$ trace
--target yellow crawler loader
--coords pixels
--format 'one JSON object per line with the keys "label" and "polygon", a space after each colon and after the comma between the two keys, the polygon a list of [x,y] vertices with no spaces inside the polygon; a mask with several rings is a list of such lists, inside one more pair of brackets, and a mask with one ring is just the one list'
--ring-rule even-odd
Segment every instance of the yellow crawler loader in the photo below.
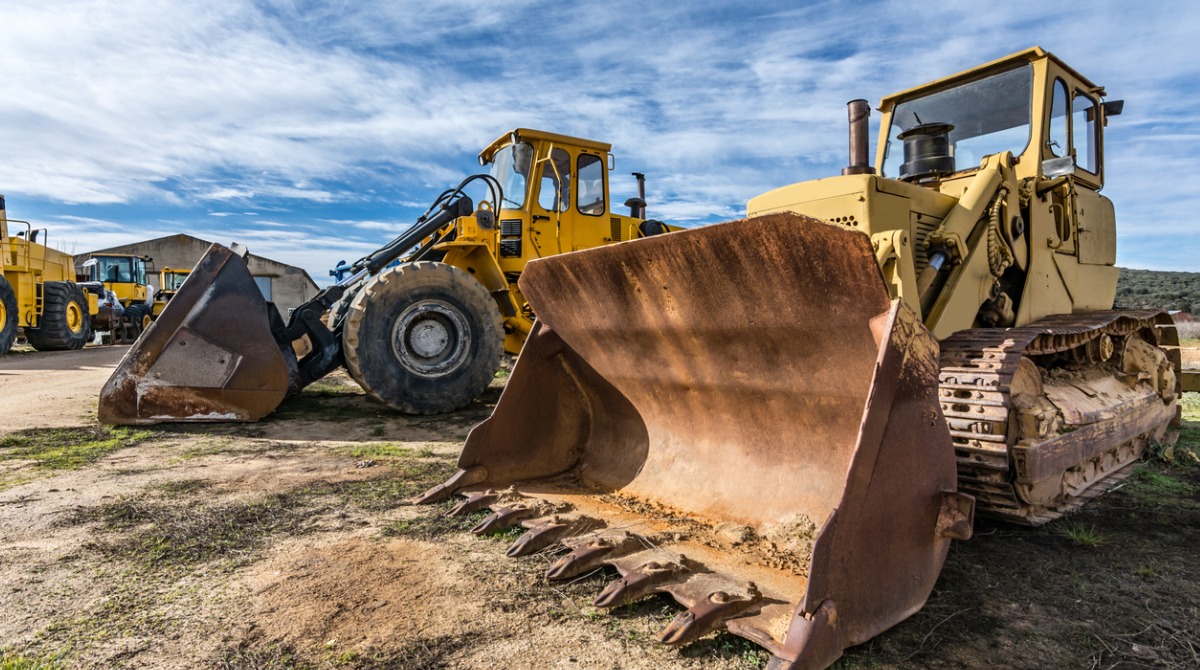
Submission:
{"label": "yellow crawler loader", "polygon": [[535,261],[522,273],[520,288],[539,317],[493,415],[469,434],[455,475],[417,500],[426,504],[464,495],[451,515],[490,509],[477,534],[521,525],[528,530],[507,550],[510,557],[563,547],[546,578],[568,579],[605,566],[618,575],[594,603],[609,608],[664,592],[686,607],[660,634],[664,643],[681,644],[722,628],[767,648],[774,670],[819,668],[922,608],[941,569],[950,539],[970,537],[975,511],[1021,524],[1042,524],[1072,509],[1124,477],[1150,441],[1170,439],[1179,413],[1178,350],[1174,325],[1164,313],[1111,311],[1116,286],[1114,208],[1103,195],[1103,127],[1122,105],[1102,100],[1105,91],[1041,48],[1034,48],[884,99],[875,166],[867,163],[867,104],[850,102],[851,163],[839,176],[784,187],[751,199],[744,220]]}
{"label": "yellow crawler loader", "polygon": [[[148,424],[163,421],[255,421],[273,410],[286,396],[342,365],[373,398],[403,412],[426,414],[455,410],[479,396],[493,378],[503,350],[517,354],[534,324],[534,316],[516,281],[530,260],[669,231],[670,226],[645,218],[644,177],[637,172],[639,197],[628,199],[629,216],[609,210],[610,144],[529,129],[517,129],[498,138],[478,155],[481,165],[490,169],[441,194],[417,222],[384,247],[352,264],[348,275],[293,311],[287,323],[262,297],[238,252],[216,244],[211,248],[114,372],[101,393],[98,418],[105,423]],[[488,194],[476,207],[463,189],[481,183]],[[298,361],[291,343],[307,339],[306,354]]]}
{"label": "yellow crawler loader", "polygon": [[[7,219],[4,196],[0,196],[0,355],[8,354],[15,342],[18,329],[22,329],[29,344],[41,351],[80,349],[87,343],[91,333],[90,319],[97,311],[97,297],[87,292],[73,281],[75,277],[72,256],[45,246],[46,229],[36,229],[26,221]],[[24,225],[24,230],[10,235],[10,224]]]}

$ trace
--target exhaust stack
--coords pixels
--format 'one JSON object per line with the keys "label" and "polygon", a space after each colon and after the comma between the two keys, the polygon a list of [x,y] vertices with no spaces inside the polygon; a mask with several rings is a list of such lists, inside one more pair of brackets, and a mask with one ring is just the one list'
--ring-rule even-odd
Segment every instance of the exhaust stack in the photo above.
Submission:
{"label": "exhaust stack", "polygon": [[630,216],[634,218],[645,219],[647,205],[645,187],[645,173],[635,172],[631,174],[637,179],[638,197],[627,199],[624,204],[630,208]]}
{"label": "exhaust stack", "polygon": [[868,102],[863,99],[856,99],[847,103],[849,123],[849,165],[842,170],[842,175],[874,174],[876,170],[869,164],[869,123],[870,107]]}

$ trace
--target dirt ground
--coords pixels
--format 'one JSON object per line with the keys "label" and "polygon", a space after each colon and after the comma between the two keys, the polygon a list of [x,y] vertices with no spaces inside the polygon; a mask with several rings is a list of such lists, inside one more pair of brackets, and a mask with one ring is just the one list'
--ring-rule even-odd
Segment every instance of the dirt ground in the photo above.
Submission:
{"label": "dirt ground", "polygon": [[[0,668],[763,668],[768,658],[758,647],[730,635],[711,636],[681,649],[659,646],[654,635],[680,610],[668,598],[655,599],[610,613],[591,607],[591,599],[612,576],[595,574],[566,585],[548,584],[541,575],[556,556],[507,559],[503,550],[513,535],[483,540],[465,532],[480,518],[447,519],[444,506],[414,507],[407,500],[453,472],[456,455],[469,428],[488,415],[504,384],[500,378],[479,402],[451,416],[405,418],[374,404],[343,374],[321,380],[258,425],[158,426],[148,430],[102,428],[95,423],[96,395],[125,348],[103,347],[57,354],[19,353],[0,361],[0,570]],[[1200,469],[1185,454],[1200,445],[1200,398],[1188,396],[1183,438],[1169,459],[1148,460],[1122,487],[1058,522],[1033,530],[980,520],[974,540],[954,545],[934,593],[924,610],[874,640],[848,651],[838,668],[1200,668]]]}

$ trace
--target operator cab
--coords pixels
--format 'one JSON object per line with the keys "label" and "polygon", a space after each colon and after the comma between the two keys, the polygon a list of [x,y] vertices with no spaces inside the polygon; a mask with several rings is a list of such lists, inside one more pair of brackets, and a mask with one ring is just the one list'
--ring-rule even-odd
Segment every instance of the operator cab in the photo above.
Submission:
{"label": "operator cab", "polygon": [[1104,90],[1037,46],[1027,50],[940,81],[885,98],[880,107],[885,116],[877,165],[880,176],[923,183],[977,170],[985,157],[1007,151],[1013,154],[1018,178],[1053,179],[1068,175],[1098,191],[1102,186],[1102,127],[1108,117],[1121,113],[1123,101],[1103,102]]}
{"label": "operator cab", "polygon": [[499,138],[479,155],[480,164],[489,168],[489,173],[503,189],[499,226],[498,255],[504,273],[519,273],[526,261],[563,252],[589,248],[642,236],[639,226],[641,219],[611,212],[608,175],[614,163],[610,144],[531,129],[519,128]]}

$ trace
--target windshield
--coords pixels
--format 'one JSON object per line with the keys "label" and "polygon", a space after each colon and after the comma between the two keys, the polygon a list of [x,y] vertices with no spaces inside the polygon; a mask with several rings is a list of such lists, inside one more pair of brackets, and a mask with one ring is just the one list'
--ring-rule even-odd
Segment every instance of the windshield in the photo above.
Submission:
{"label": "windshield", "polygon": [[132,283],[134,278],[132,262],[130,258],[122,258],[102,257],[97,259],[97,263],[93,268],[92,280],[97,281],[123,283]]}
{"label": "windshield", "polygon": [[162,290],[168,290],[173,291],[179,288],[187,277],[189,273],[183,272],[169,272],[164,274]]}
{"label": "windshield", "polygon": [[518,209],[523,207],[525,203],[527,180],[532,160],[533,150],[530,144],[522,142],[501,149],[494,154],[489,172],[500,184],[503,190],[504,201],[502,207],[508,209]]}
{"label": "windshield", "polygon": [[1025,65],[949,89],[899,103],[893,111],[884,158],[883,176],[898,178],[904,161],[903,142],[897,136],[904,131],[922,124],[948,124],[954,126],[949,135],[950,148],[956,171],[978,167],[985,156],[1011,150],[1015,156],[1021,154],[1030,141],[1033,65]]}

